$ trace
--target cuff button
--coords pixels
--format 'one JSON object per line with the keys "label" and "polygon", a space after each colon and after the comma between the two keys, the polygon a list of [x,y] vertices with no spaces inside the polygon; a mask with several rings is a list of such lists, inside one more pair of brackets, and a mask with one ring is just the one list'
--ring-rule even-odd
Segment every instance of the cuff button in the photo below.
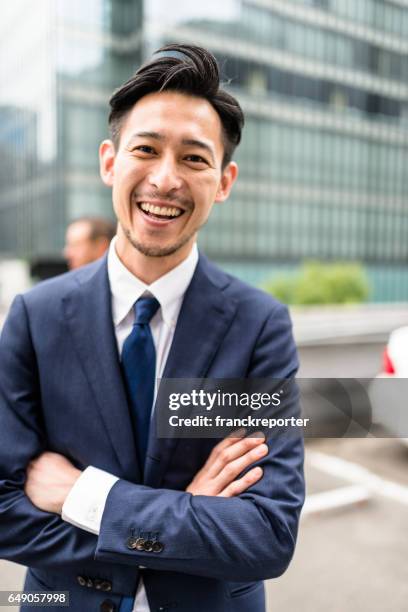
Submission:
{"label": "cuff button", "polygon": [[136,541],[135,545],[135,549],[139,551],[145,551],[145,542],[146,542],[144,538],[138,538]]}
{"label": "cuff button", "polygon": [[112,584],[111,582],[107,580],[103,580],[100,587],[103,592],[110,592],[112,589]]}
{"label": "cuff button", "polygon": [[153,549],[153,542],[150,540],[145,540],[144,545],[144,550],[147,552],[151,552]]}
{"label": "cuff button", "polygon": [[77,581],[79,585],[83,587],[86,586],[87,581],[85,577],[81,575],[78,575],[77,577]]}
{"label": "cuff button", "polygon": [[133,537],[129,537],[126,543],[126,544],[128,548],[133,550],[136,549],[137,541],[137,539]]}
{"label": "cuff button", "polygon": [[164,546],[162,542],[157,541],[153,543],[152,547],[152,551],[155,553],[160,553],[164,550]]}

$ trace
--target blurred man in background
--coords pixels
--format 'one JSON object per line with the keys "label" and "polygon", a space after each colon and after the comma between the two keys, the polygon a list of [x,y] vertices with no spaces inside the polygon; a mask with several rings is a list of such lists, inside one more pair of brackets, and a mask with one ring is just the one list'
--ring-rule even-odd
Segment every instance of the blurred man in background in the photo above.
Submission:
{"label": "blurred man in background", "polygon": [[99,259],[107,250],[112,239],[116,232],[116,227],[114,222],[109,219],[98,217],[85,216],[75,220],[69,224],[66,233],[64,252],[64,256],[67,262],[68,268],[72,270]]}

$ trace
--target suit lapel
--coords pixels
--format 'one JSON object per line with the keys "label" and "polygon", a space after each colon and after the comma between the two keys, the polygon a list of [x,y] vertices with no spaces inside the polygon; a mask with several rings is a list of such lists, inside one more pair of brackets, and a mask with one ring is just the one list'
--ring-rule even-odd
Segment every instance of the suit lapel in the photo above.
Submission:
{"label": "suit lapel", "polygon": [[[224,273],[208,262],[209,261],[201,254],[192,280],[186,292],[180,312],[172,344],[164,373],[162,378],[201,378],[206,376],[212,361],[231,323],[236,311],[236,303],[232,300],[226,301],[222,290],[229,282],[229,278]],[[175,438],[158,440],[156,436],[156,411],[153,418],[148,449],[144,483],[150,486],[159,486],[162,477],[179,441]]]}
{"label": "suit lapel", "polygon": [[82,277],[82,282],[68,295],[64,298],[65,316],[79,357],[95,398],[97,408],[105,426],[122,471],[120,476],[136,482],[140,480],[140,468],[137,462],[137,456],[126,395],[121,373],[111,311],[111,297],[105,256],[101,263],[89,269],[96,271]]}

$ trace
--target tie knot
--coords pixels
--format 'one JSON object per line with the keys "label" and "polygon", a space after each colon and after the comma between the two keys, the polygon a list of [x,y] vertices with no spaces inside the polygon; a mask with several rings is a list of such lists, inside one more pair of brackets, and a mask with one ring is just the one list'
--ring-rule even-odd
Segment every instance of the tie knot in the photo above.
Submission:
{"label": "tie knot", "polygon": [[148,324],[154,315],[157,311],[159,309],[160,305],[156,298],[152,297],[142,297],[137,300],[134,305],[135,320],[135,324]]}

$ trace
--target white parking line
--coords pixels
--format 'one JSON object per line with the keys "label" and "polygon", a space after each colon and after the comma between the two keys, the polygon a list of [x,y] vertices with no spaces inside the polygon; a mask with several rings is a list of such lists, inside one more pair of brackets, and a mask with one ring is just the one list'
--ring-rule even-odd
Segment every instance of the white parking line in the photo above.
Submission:
{"label": "white parking line", "polygon": [[308,495],[302,510],[302,518],[327,511],[336,510],[352,505],[356,505],[368,501],[371,497],[371,493],[364,487],[357,485],[341,487],[336,489],[314,494]]}
{"label": "white parking line", "polygon": [[321,471],[349,482],[366,488],[369,492],[386,497],[403,504],[408,505],[408,487],[383,478],[375,474],[369,470],[357,464],[340,458],[315,451],[307,451],[307,461],[309,465]]}

